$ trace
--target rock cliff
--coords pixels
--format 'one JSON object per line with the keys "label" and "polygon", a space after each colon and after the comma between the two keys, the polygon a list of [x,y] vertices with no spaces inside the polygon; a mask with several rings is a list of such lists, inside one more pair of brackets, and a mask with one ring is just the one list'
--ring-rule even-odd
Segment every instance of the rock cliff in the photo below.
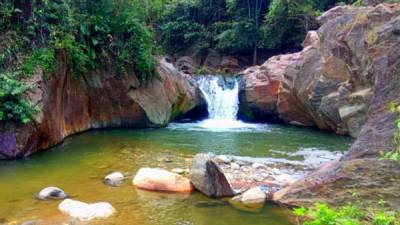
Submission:
{"label": "rock cliff", "polygon": [[[261,66],[251,67],[243,72],[244,87],[241,92],[241,113],[244,118],[255,120],[266,120],[278,118],[289,124],[304,126],[312,126],[357,138],[365,121],[366,117],[377,82],[378,75],[387,70],[386,66],[378,65],[378,58],[385,57],[389,60],[396,61],[396,45],[398,41],[398,35],[395,31],[399,13],[399,4],[390,4],[384,3],[376,6],[363,7],[341,6],[336,7],[323,14],[319,19],[321,26],[318,31],[310,31],[304,42],[304,49],[300,52],[272,57]],[[391,71],[392,76],[396,75],[395,71]],[[379,63],[390,63],[380,61]]]}
{"label": "rock cliff", "polygon": [[116,73],[111,65],[104,69],[88,73],[80,76],[72,74],[67,65],[65,55],[59,52],[58,57],[58,70],[49,78],[44,76],[39,69],[32,79],[27,81],[35,88],[26,96],[31,102],[38,105],[41,110],[32,123],[24,125],[20,124],[9,124],[0,126],[0,159],[9,159],[27,156],[39,150],[48,148],[60,142],[66,137],[73,134],[96,128],[114,128],[125,127],[136,128],[165,126],[171,120],[197,107],[205,106],[205,103],[198,88],[191,82],[189,77],[178,72],[172,65],[163,59],[159,59],[157,69],[159,76],[146,83],[141,84],[135,75],[120,75]]}
{"label": "rock cliff", "polygon": [[[391,101],[400,102],[400,3],[392,4],[383,3],[375,6],[361,7],[339,6],[328,11],[319,18],[322,24],[321,28],[316,32],[310,32],[300,59],[294,64],[290,64],[284,74],[278,96],[278,114],[286,121],[295,121],[305,125],[313,125],[323,128],[334,130],[339,133],[348,133],[357,138],[347,153],[339,160],[328,164],[301,179],[290,186],[275,194],[274,200],[282,204],[297,205],[309,205],[314,202],[322,201],[334,204],[343,204],[354,198],[354,193],[367,204],[375,204],[381,199],[387,200],[387,205],[396,209],[400,208],[400,163],[387,160],[380,160],[379,152],[393,149],[393,137],[396,115],[389,112],[388,106]],[[303,116],[301,121],[295,116],[301,112]]]}

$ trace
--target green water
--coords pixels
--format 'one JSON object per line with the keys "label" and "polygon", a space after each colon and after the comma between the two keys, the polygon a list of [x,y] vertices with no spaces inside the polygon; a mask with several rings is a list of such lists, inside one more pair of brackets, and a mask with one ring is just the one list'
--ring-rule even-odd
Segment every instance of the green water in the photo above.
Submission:
{"label": "green water", "polygon": [[[25,160],[9,161],[0,161],[0,223],[17,224],[21,221],[32,220],[39,220],[41,224],[60,224],[69,219],[56,209],[60,201],[39,201],[35,199],[36,193],[46,186],[59,186],[75,199],[87,202],[107,201],[116,208],[117,213],[108,219],[91,222],[90,224],[114,224],[169,225],[281,225],[291,224],[287,211],[275,206],[268,206],[260,213],[242,212],[228,205],[221,205],[213,207],[199,207],[199,202],[211,200],[199,193],[189,195],[158,193],[140,190],[132,186],[131,178],[140,167],[188,168],[192,155],[201,152],[211,152],[247,156],[286,158],[303,161],[304,157],[298,155],[288,156],[283,153],[293,153],[303,149],[321,149],[331,151],[346,151],[351,139],[305,129],[271,125],[255,131],[217,132],[189,130],[185,128],[181,129],[113,130],[94,131],[70,137],[62,144],[49,150],[36,154]],[[109,187],[102,183],[103,177],[112,171],[121,171],[129,177],[121,187]]]}

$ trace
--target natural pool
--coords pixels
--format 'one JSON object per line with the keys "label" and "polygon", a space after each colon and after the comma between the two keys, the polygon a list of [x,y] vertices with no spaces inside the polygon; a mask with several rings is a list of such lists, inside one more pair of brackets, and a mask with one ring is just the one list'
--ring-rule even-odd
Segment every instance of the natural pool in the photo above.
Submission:
{"label": "natural pool", "polygon": [[[34,196],[44,187],[54,185],[62,188],[75,199],[87,202],[107,201],[113,205],[118,212],[108,219],[91,222],[91,224],[179,225],[280,225],[291,224],[287,211],[275,206],[268,206],[260,213],[242,212],[228,205],[205,206],[204,201],[212,201],[199,193],[189,195],[158,193],[139,190],[131,185],[132,177],[140,167],[188,168],[192,156],[197,153],[206,152],[247,156],[282,158],[301,162],[311,157],[313,151],[322,150],[329,152],[343,152],[349,147],[350,139],[312,130],[276,125],[261,125],[247,129],[209,130],[183,124],[172,124],[169,128],[136,130],[105,130],[93,131],[71,137],[57,147],[32,156],[25,160],[0,161],[0,223],[18,224],[18,222],[30,220],[41,220],[40,224],[61,224],[69,219],[60,213],[57,208],[59,201],[37,201]],[[102,183],[103,177],[112,171],[123,171],[129,179],[120,187],[109,187]],[[319,155],[312,160],[318,160]]]}

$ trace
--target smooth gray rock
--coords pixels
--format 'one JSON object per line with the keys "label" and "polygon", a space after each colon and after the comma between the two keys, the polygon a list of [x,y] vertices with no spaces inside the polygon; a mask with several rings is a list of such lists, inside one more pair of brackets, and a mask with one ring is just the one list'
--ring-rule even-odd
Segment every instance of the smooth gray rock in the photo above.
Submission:
{"label": "smooth gray rock", "polygon": [[206,195],[210,197],[216,198],[223,197],[229,197],[234,195],[232,188],[224,174],[216,163],[212,159],[209,154],[197,154],[193,159],[191,168],[190,169],[190,180],[194,187],[201,192]]}
{"label": "smooth gray rock", "polygon": [[63,190],[57,187],[53,187],[51,186],[43,189],[38,193],[37,198],[41,200],[45,200],[56,199],[56,200],[63,199],[67,198],[68,196]]}

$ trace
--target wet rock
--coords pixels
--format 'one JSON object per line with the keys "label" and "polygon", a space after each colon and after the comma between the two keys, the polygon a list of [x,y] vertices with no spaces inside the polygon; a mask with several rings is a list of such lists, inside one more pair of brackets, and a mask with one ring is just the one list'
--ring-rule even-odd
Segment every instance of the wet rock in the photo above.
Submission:
{"label": "wet rock", "polygon": [[120,186],[122,184],[125,178],[123,174],[120,172],[114,172],[112,173],[107,175],[104,179],[104,183],[110,186],[115,186],[113,187]]}
{"label": "wet rock", "polygon": [[141,168],[134,177],[133,181],[133,185],[142,189],[150,190],[154,191],[177,192],[184,192],[189,193],[193,191],[193,187],[190,182],[190,180],[180,175],[162,169],[156,168]]}
{"label": "wet rock", "polygon": [[206,154],[197,154],[193,159],[192,164],[190,170],[190,180],[196,189],[208,196],[216,198],[221,197],[226,197],[233,196],[234,194],[233,190],[227,179],[224,174],[216,163],[212,159],[210,155]]}
{"label": "wet rock", "polygon": [[58,207],[59,210],[75,219],[82,221],[89,221],[95,219],[103,219],[108,217],[112,215],[115,211],[115,210],[112,205],[106,202],[101,202],[90,204],[83,202],[75,200],[70,199],[66,199],[60,203]]}
{"label": "wet rock", "polygon": [[265,192],[260,188],[262,187],[255,187],[248,190],[241,195],[235,197],[230,200],[230,203],[236,208],[247,211],[260,211],[264,206],[267,196]]}
{"label": "wet rock", "polygon": [[63,199],[67,198],[68,196],[63,190],[57,187],[47,187],[43,189],[38,193],[37,198],[41,200],[48,200],[52,199],[56,200]]}

